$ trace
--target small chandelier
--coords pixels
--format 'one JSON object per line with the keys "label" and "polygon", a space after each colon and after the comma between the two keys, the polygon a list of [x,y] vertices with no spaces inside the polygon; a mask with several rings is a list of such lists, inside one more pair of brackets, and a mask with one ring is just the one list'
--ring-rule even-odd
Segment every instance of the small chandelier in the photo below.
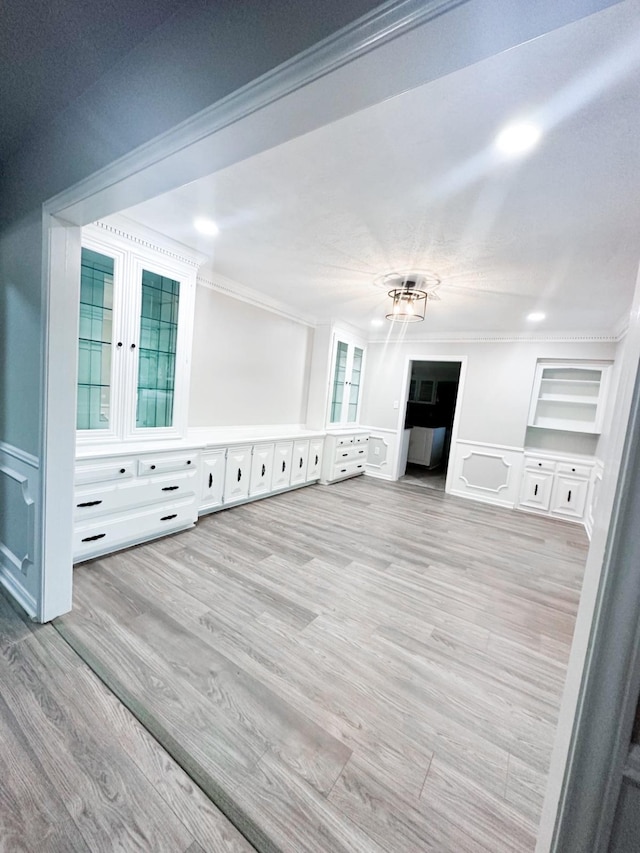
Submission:
{"label": "small chandelier", "polygon": [[424,321],[428,292],[416,289],[416,281],[411,279],[405,279],[400,287],[389,290],[388,295],[392,301],[391,312],[385,315],[388,320],[407,323]]}

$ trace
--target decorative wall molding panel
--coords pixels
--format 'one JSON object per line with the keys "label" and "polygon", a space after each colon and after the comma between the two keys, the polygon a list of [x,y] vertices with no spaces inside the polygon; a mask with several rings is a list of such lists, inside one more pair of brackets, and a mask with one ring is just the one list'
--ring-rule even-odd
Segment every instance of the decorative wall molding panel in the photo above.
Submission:
{"label": "decorative wall molding panel", "polygon": [[451,449],[449,466],[453,466],[453,476],[451,484],[451,493],[456,495],[506,507],[513,508],[518,499],[521,479],[523,451],[517,448],[495,445],[458,441]]}
{"label": "decorative wall molding panel", "polygon": [[367,463],[367,471],[372,468],[379,472],[388,466],[388,456],[389,444],[387,440],[380,435],[371,434],[369,438],[369,447]]}
{"label": "decorative wall molding panel", "polygon": [[38,550],[36,539],[36,502],[39,492],[39,464],[37,459],[24,451],[2,442],[0,446],[0,491],[3,509],[0,519],[0,582],[19,602],[30,615],[36,615],[36,598],[27,590],[33,577]]}

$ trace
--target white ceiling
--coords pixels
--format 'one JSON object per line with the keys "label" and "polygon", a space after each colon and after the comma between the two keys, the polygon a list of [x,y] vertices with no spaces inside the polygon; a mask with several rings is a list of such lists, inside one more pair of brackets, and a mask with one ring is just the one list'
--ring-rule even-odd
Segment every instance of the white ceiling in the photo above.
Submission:
{"label": "white ceiling", "polygon": [[[426,322],[408,327],[410,337],[474,332],[523,333],[533,330],[525,315],[534,310],[546,311],[547,319],[536,326],[536,333],[613,334],[629,311],[640,254],[640,0],[626,0],[614,7],[353,115],[124,212],[126,216],[208,255],[203,277],[224,276],[291,307],[294,312],[319,321],[340,318],[366,329],[386,312],[386,292],[372,285],[375,276],[397,269],[417,268],[432,271],[442,280],[438,301],[428,302]],[[533,118],[544,128],[543,140],[533,153],[515,162],[499,157],[492,144],[496,133],[506,122],[519,117]],[[200,237],[192,225],[196,216],[210,216],[220,225],[217,238]]]}

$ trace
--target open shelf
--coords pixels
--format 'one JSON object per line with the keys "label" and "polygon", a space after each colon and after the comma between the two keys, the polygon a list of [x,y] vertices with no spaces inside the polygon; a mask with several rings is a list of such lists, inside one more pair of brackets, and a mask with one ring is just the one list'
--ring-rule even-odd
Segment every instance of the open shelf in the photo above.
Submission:
{"label": "open shelf", "polygon": [[595,434],[601,432],[607,374],[610,364],[589,362],[579,363],[554,363],[539,361],[537,367],[529,414],[528,426],[544,429]]}

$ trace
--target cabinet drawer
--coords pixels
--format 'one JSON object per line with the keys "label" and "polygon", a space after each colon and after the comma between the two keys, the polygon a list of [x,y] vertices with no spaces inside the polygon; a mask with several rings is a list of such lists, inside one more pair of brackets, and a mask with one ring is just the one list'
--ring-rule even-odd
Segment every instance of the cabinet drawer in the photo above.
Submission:
{"label": "cabinet drawer", "polygon": [[176,501],[135,512],[121,513],[75,525],[73,537],[73,546],[74,560],[86,559],[94,555],[104,553],[180,529],[196,521],[197,515],[196,500],[192,497],[181,501]]}
{"label": "cabinet drawer", "polygon": [[350,445],[354,443],[354,436],[335,436],[336,446],[341,447],[346,445]]}
{"label": "cabinet drawer", "polygon": [[588,466],[569,463],[558,463],[557,468],[558,474],[567,475],[572,477],[589,479],[591,474],[592,469]]}
{"label": "cabinet drawer", "polygon": [[358,435],[354,437],[354,443],[357,444],[365,444],[369,442],[369,435]]}
{"label": "cabinet drawer", "polygon": [[74,481],[76,485],[122,480],[125,480],[134,476],[136,467],[136,462],[135,458],[117,458],[99,462],[94,461],[76,463]]}
{"label": "cabinet drawer", "polygon": [[366,459],[367,451],[367,445],[352,445],[350,446],[341,447],[336,449],[335,460],[336,463],[351,461],[357,459]]}
{"label": "cabinet drawer", "polygon": [[198,471],[190,471],[126,481],[122,483],[107,483],[97,488],[93,483],[91,487],[77,488],[74,497],[74,517],[76,521],[87,518],[133,509],[149,504],[158,503],[194,495],[197,489]]}
{"label": "cabinet drawer", "polygon": [[534,470],[550,472],[554,472],[556,469],[556,463],[552,460],[541,459],[534,457],[525,457],[525,468],[528,470]]}
{"label": "cabinet drawer", "polygon": [[364,460],[354,460],[340,464],[335,464],[333,471],[333,479],[339,479],[345,477],[352,476],[356,474],[364,473],[365,468],[365,464]]}
{"label": "cabinet drawer", "polygon": [[169,456],[163,455],[143,457],[138,460],[138,473],[140,476],[185,470],[191,467],[195,469],[197,464],[197,454],[182,454]]}

